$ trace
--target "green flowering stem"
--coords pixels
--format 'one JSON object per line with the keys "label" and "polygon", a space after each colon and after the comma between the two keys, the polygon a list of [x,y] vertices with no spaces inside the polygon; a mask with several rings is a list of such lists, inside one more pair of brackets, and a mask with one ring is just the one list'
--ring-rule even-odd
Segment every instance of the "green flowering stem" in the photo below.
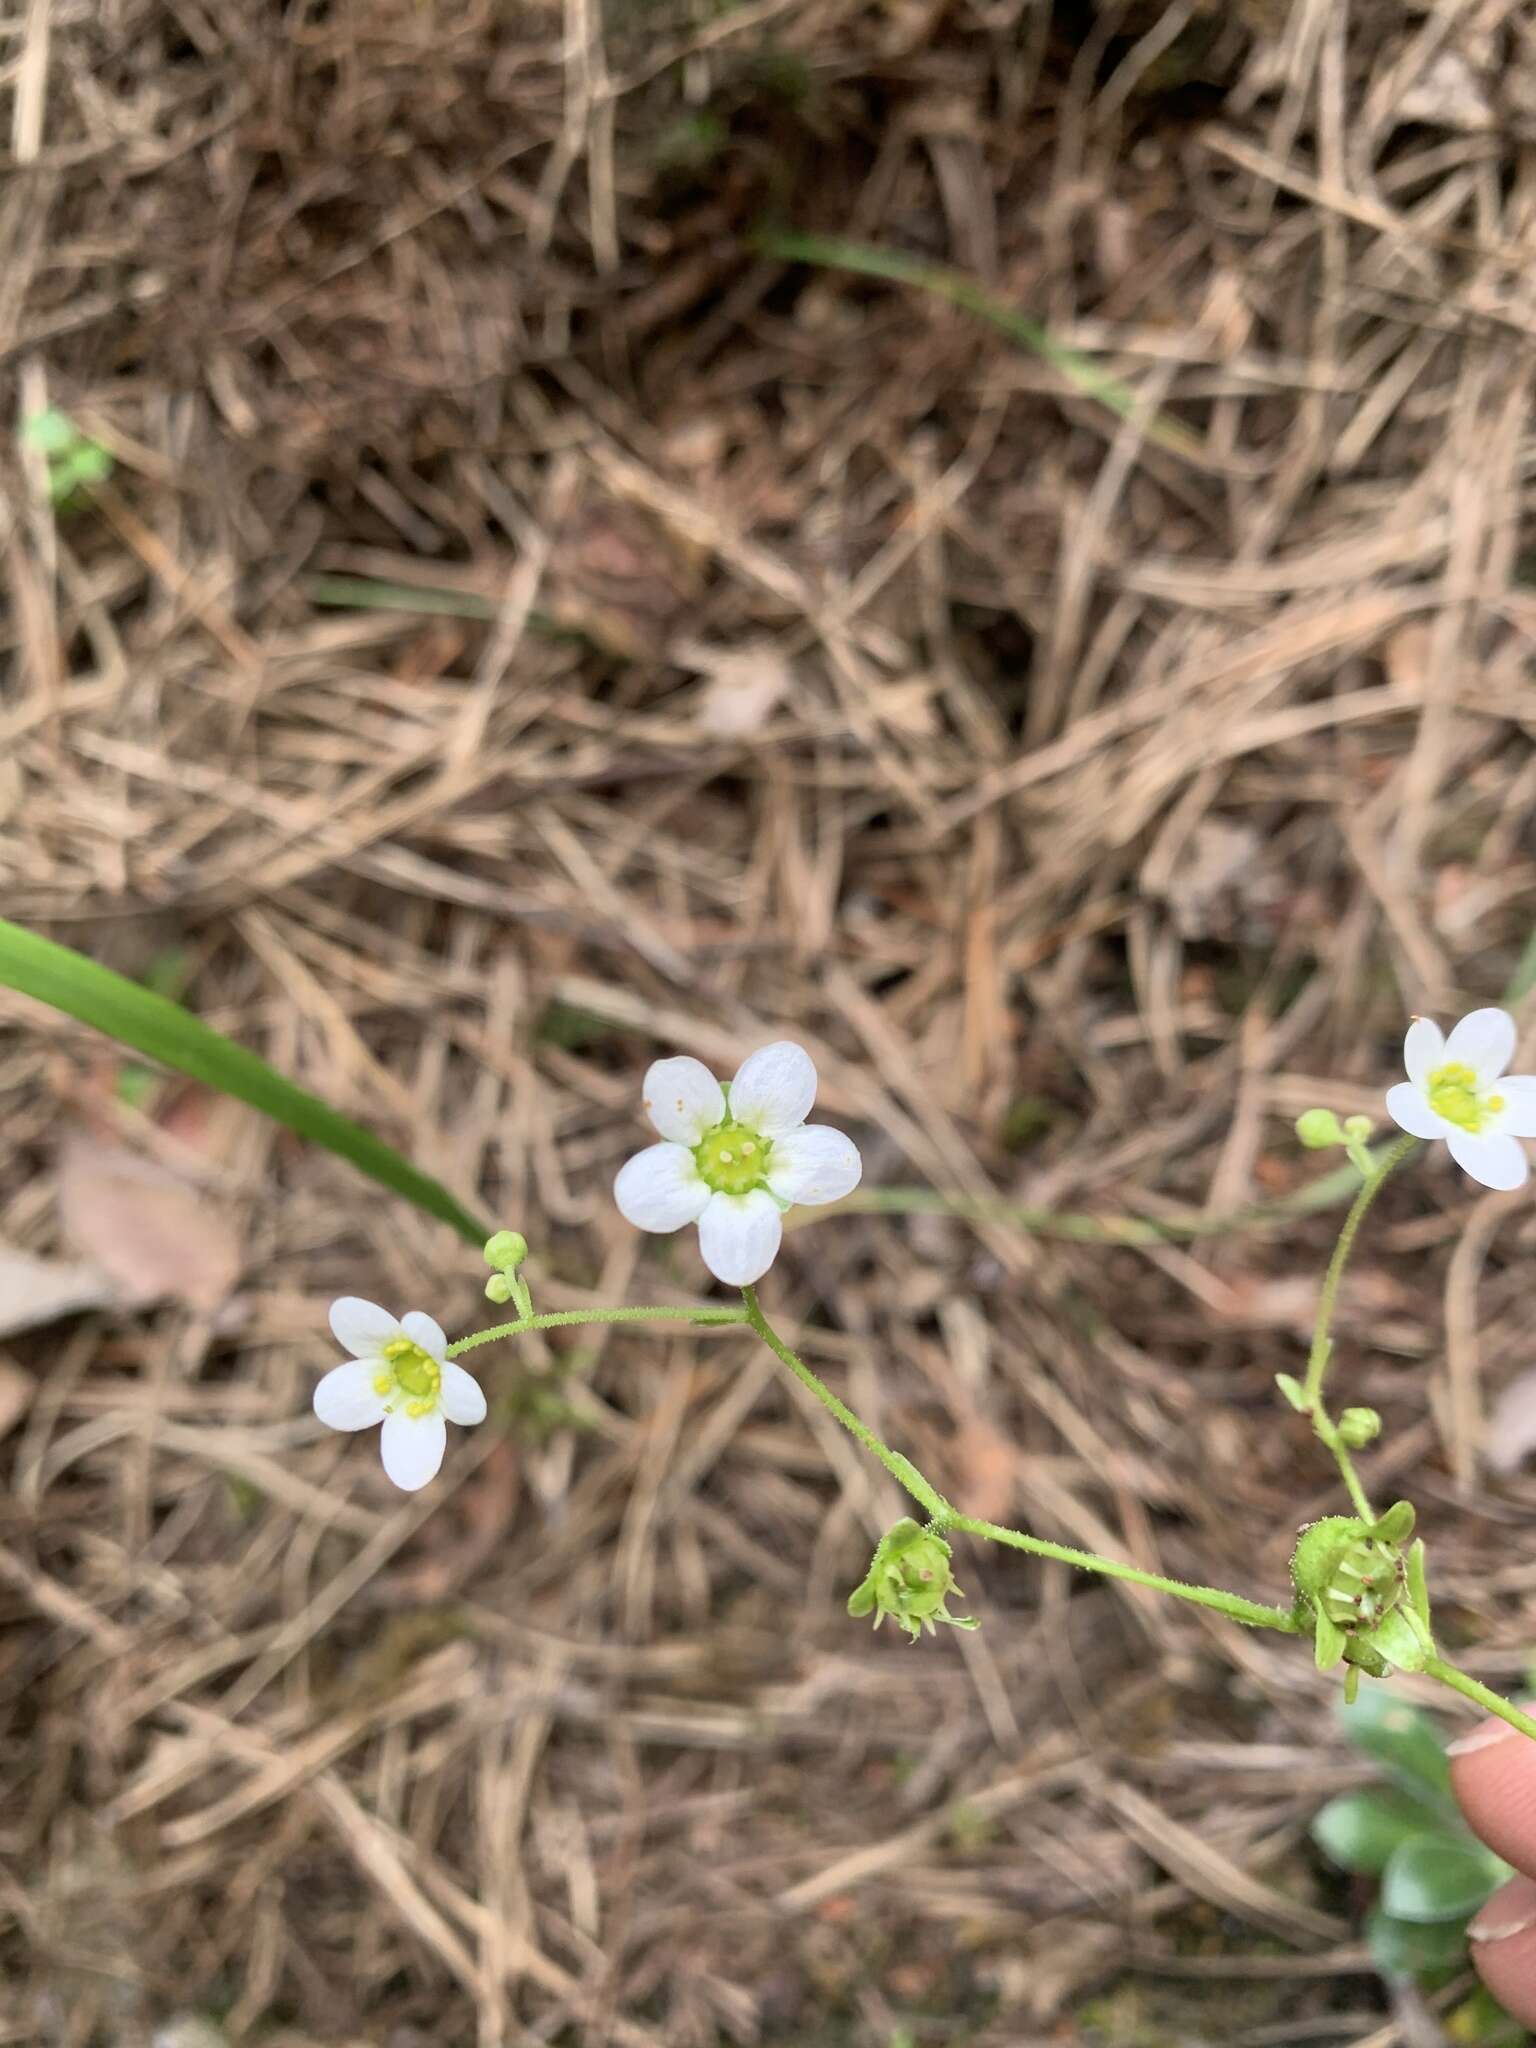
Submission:
{"label": "green flowering stem", "polygon": [[752,1288],[743,1289],[747,1321],[780,1360],[930,1514],[929,1531],[937,1536],[956,1530],[1093,1572],[1166,1593],[1215,1609],[1240,1622],[1296,1634],[1297,1624],[1291,1611],[1254,1602],[1218,1589],[1198,1586],[1150,1574],[1133,1567],[957,1513],[910,1462],[889,1448],[850,1411],[778,1336],[764,1316]]}
{"label": "green flowering stem", "polygon": [[1408,1156],[1419,1140],[1406,1134],[1394,1143],[1360,1188],[1345,1218],[1321,1287],[1302,1392],[1302,1412],[1310,1413],[1316,1435],[1334,1457],[1342,1480],[1357,1514],[1369,1524],[1377,1519],[1356,1473],[1349,1453],[1323,1403],[1323,1388],[1332,1350],[1331,1328],[1342,1278],[1363,1221],[1390,1172]]}
{"label": "green flowering stem", "polygon": [[1303,1391],[1310,1403],[1320,1398],[1331,1351],[1330,1331],[1341,1281],[1362,1222],[1389,1173],[1408,1156],[1419,1141],[1406,1133],[1389,1149],[1369,1178],[1364,1181],[1348,1212],[1326,1272],[1320,1293]]}
{"label": "green flowering stem", "polygon": [[483,1345],[536,1330],[593,1325],[629,1324],[680,1321],[706,1328],[741,1326],[750,1320],[743,1311],[732,1308],[695,1308],[664,1306],[645,1306],[624,1308],[568,1310],[533,1314],[462,1337],[446,1347],[445,1357],[452,1358]]}
{"label": "green flowering stem", "polygon": [[956,1531],[999,1543],[1104,1576],[1157,1591],[1218,1611],[1241,1623],[1291,1633],[1300,1633],[1293,1611],[1253,1601],[1220,1589],[1184,1582],[1149,1573],[1132,1566],[1024,1534],[981,1519],[951,1512],[934,1523],[941,1533]]}
{"label": "green flowering stem", "polygon": [[744,1312],[741,1318],[757,1333],[775,1355],[853,1437],[876,1458],[907,1492],[913,1496],[937,1523],[951,1513],[947,1503],[909,1461],[886,1446],[779,1337],[764,1316],[752,1286],[742,1289]]}
{"label": "green flowering stem", "polygon": [[1488,1687],[1437,1656],[1430,1656],[1423,1664],[1423,1671],[1504,1721],[1513,1728],[1530,1738],[1536,1739],[1536,1720]]}

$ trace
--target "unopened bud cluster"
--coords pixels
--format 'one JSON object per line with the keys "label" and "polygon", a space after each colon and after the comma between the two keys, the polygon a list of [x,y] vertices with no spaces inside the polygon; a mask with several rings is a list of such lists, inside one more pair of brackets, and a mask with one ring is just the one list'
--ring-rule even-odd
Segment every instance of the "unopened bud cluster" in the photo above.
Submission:
{"label": "unopened bud cluster", "polygon": [[495,1233],[487,1242],[483,1250],[486,1263],[496,1269],[485,1284],[485,1297],[498,1304],[514,1302],[524,1314],[529,1313],[522,1300],[527,1290],[517,1275],[517,1269],[527,1257],[528,1245],[523,1235],[517,1231],[502,1230]]}

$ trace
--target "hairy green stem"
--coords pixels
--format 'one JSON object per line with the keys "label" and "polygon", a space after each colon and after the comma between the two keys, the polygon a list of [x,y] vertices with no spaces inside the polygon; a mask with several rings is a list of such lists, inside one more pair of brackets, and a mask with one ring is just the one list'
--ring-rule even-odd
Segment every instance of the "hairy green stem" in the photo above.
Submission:
{"label": "hairy green stem", "polygon": [[1139,1568],[1024,1534],[977,1518],[953,1512],[934,1523],[939,1534],[956,1530],[1112,1578],[1168,1594],[1214,1610],[1246,1625],[1297,1633],[1298,1627],[1292,1611],[1253,1601],[1225,1591],[1148,1573]]}
{"label": "hairy green stem", "polygon": [[1530,1738],[1536,1739],[1536,1720],[1482,1683],[1439,1657],[1430,1657],[1423,1666],[1425,1672]]}
{"label": "hairy green stem", "polygon": [[664,1306],[647,1306],[626,1308],[569,1310],[526,1315],[514,1321],[472,1333],[446,1346],[446,1356],[450,1358],[492,1342],[537,1330],[590,1325],[640,1324],[679,1320],[707,1328],[741,1326],[749,1320],[742,1310],[731,1308],[695,1308]]}
{"label": "hairy green stem", "polygon": [[1391,1171],[1405,1159],[1419,1141],[1406,1133],[1389,1149],[1370,1178],[1363,1182],[1345,1218],[1321,1287],[1303,1391],[1310,1402],[1320,1398],[1331,1351],[1330,1331],[1342,1278],[1362,1222]]}
{"label": "hairy green stem", "polygon": [[1331,1329],[1342,1279],[1363,1221],[1390,1172],[1408,1156],[1419,1140],[1405,1134],[1390,1147],[1369,1177],[1364,1180],[1345,1218],[1320,1290],[1302,1394],[1318,1438],[1333,1455],[1356,1515],[1368,1522],[1376,1521],[1375,1513],[1357,1475],[1350,1454],[1326,1408],[1322,1394],[1332,1351]]}
{"label": "hairy green stem", "polygon": [[948,1504],[910,1462],[884,1444],[781,1339],[766,1320],[753,1287],[743,1288],[744,1319],[786,1368],[799,1380],[851,1435],[878,1460],[905,1490],[917,1500],[933,1518],[941,1518],[949,1513]]}
{"label": "hairy green stem", "polygon": [[1297,1625],[1290,1611],[1247,1600],[1234,1594],[1150,1574],[1135,1567],[1041,1539],[958,1513],[907,1459],[889,1449],[822,1381],[771,1328],[751,1287],[742,1291],[749,1324],[781,1362],[927,1511],[935,1534],[957,1530],[1089,1571],[1160,1591],[1221,1612],[1241,1623],[1295,1633]]}

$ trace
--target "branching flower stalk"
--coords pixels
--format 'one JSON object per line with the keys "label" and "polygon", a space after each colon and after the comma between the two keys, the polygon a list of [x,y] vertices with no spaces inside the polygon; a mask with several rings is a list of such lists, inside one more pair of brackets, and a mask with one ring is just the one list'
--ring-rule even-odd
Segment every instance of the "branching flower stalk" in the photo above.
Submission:
{"label": "branching flower stalk", "polygon": [[596,1307],[538,1313],[523,1269],[528,1247],[519,1232],[499,1231],[486,1246],[488,1298],[514,1306],[515,1318],[446,1343],[435,1321],[416,1310],[401,1318],[352,1297],[334,1305],[332,1327],[352,1358],[320,1381],[315,1410],[332,1427],[354,1431],[382,1421],[385,1470],[408,1491],[428,1482],[443,1457],[444,1419],[470,1425],[485,1413],[484,1397],[455,1360],[493,1342],[560,1327],[681,1323],[702,1329],[747,1329],[913,1500],[926,1519],[903,1518],[883,1537],[849,1612],[893,1620],[913,1638],[941,1622],[970,1629],[976,1620],[952,1614],[951,1536],[968,1536],[1186,1601],[1248,1626],[1312,1638],[1319,1669],[1343,1668],[1349,1698],[1363,1673],[1380,1678],[1396,1668],[1430,1677],[1536,1740],[1536,1720],[1440,1655],[1431,1630],[1425,1554],[1408,1501],[1375,1511],[1351,1455],[1374,1440],[1382,1425],[1373,1410],[1350,1407],[1335,1419],[1325,1400],[1339,1290],[1361,1227],[1388,1177],[1424,1139],[1445,1138],[1458,1165],[1488,1186],[1522,1185],[1527,1163],[1516,1139],[1536,1135],[1536,1078],[1502,1076],[1514,1049],[1514,1024],[1502,1011],[1478,1011],[1445,1038],[1424,1020],[1415,1020],[1405,1048],[1409,1080],[1388,1092],[1387,1109],[1406,1133],[1381,1154],[1369,1150],[1370,1119],[1307,1111],[1297,1129],[1309,1149],[1342,1146],[1361,1178],[1320,1287],[1304,1378],[1276,1375],[1280,1391],[1334,1458],[1353,1513],[1327,1517],[1300,1532],[1292,1564],[1294,1600],[1286,1607],[1162,1575],[969,1515],[956,1508],[908,1458],[885,1443],[807,1364],[766,1318],[755,1285],[779,1249],[778,1217],[794,1204],[832,1202],[858,1182],[858,1154],[843,1134],[804,1122],[815,1094],[815,1070],[801,1048],[781,1043],[752,1056],[726,1088],[694,1061],[659,1061],[646,1078],[646,1106],[663,1139],[623,1169],[617,1190],[624,1213],[642,1229],[668,1230],[699,1222],[706,1264],[741,1289],[741,1306]]}

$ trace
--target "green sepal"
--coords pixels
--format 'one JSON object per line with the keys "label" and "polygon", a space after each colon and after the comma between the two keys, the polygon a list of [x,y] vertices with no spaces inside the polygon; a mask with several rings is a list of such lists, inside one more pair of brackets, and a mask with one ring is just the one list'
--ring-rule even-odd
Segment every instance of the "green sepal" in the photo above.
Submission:
{"label": "green sepal", "polygon": [[1434,1645],[1423,1622],[1411,1606],[1398,1605],[1361,1639],[1364,1645],[1373,1649],[1392,1667],[1409,1672],[1422,1671],[1434,1654]]}
{"label": "green sepal", "polygon": [[1357,1518],[1348,1516],[1330,1516],[1305,1526],[1300,1533],[1292,1561],[1292,1578],[1298,1590],[1310,1603],[1320,1598],[1332,1580],[1338,1563],[1352,1545],[1368,1536],[1367,1524]]}
{"label": "green sepal", "polygon": [[1344,1658],[1347,1640],[1342,1630],[1319,1608],[1314,1614],[1315,1638],[1315,1660],[1318,1671],[1327,1671],[1336,1667]]}
{"label": "green sepal", "polygon": [[1370,1530],[1370,1534],[1379,1542],[1391,1544],[1403,1544],[1412,1534],[1416,1520],[1416,1511],[1410,1502],[1400,1501],[1393,1504]]}

